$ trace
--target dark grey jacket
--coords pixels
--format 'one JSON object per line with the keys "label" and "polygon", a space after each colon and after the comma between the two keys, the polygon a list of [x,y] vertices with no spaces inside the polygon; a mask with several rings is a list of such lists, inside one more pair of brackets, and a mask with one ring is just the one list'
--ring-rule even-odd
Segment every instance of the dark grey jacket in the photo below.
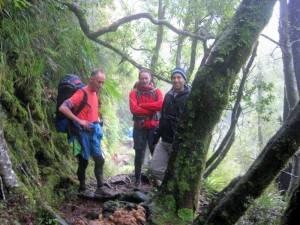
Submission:
{"label": "dark grey jacket", "polygon": [[172,89],[165,95],[162,108],[160,121],[159,124],[159,132],[161,137],[163,141],[170,143],[173,143],[173,139],[175,134],[177,124],[178,124],[181,114],[182,114],[185,103],[190,92],[190,87],[186,86],[184,91],[179,93],[175,96],[173,89]]}

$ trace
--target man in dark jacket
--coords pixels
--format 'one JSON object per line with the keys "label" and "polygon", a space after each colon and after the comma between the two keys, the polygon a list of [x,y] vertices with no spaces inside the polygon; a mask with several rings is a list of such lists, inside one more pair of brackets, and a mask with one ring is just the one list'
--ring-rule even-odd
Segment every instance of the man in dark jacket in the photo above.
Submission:
{"label": "man in dark jacket", "polygon": [[165,171],[166,171],[172,146],[174,136],[176,131],[176,127],[178,123],[184,107],[185,103],[190,92],[190,88],[186,85],[186,81],[187,77],[185,71],[180,68],[175,68],[171,74],[172,89],[166,94],[164,99],[161,113],[161,117],[159,123],[159,131],[161,139],[156,146],[154,152],[150,165],[150,171],[156,180],[159,186],[164,177]]}

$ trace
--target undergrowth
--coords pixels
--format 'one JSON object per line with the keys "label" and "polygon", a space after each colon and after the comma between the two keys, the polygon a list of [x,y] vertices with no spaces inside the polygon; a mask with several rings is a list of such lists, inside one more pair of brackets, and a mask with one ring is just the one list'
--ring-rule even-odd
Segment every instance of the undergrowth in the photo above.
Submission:
{"label": "undergrowth", "polygon": [[276,187],[272,186],[270,186],[270,187],[266,189],[264,193],[257,199],[253,202],[251,206],[243,217],[241,217],[239,221],[235,224],[238,225],[247,225],[251,224],[260,225],[279,224],[281,217],[282,214],[285,208],[287,203],[283,201],[284,196],[281,196],[279,192]]}

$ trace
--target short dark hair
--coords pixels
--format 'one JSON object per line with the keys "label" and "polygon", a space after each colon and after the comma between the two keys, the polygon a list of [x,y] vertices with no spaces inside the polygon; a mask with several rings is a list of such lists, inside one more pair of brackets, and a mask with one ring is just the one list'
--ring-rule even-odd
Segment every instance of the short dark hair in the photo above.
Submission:
{"label": "short dark hair", "polygon": [[104,74],[104,71],[103,70],[98,68],[99,69],[95,69],[91,72],[91,76],[95,76],[96,74],[100,73]]}

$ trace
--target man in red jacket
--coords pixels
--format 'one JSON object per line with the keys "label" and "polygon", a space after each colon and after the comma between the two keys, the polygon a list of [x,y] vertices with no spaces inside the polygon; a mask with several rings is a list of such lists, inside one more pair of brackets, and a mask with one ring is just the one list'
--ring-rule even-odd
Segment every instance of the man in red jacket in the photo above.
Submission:
{"label": "man in red jacket", "polygon": [[133,131],[133,135],[135,154],[135,158],[134,162],[135,168],[135,186],[139,188],[141,181],[141,170],[143,161],[145,154],[146,148],[147,142],[152,156],[154,149],[155,145],[154,140],[154,130],[158,125],[159,121],[159,117],[158,112],[162,109],[163,95],[160,89],[155,88],[155,87],[151,80],[152,76],[149,70],[141,69],[139,72],[139,82],[135,85],[135,89],[132,90],[129,97],[131,114],[133,114],[134,127]]}

